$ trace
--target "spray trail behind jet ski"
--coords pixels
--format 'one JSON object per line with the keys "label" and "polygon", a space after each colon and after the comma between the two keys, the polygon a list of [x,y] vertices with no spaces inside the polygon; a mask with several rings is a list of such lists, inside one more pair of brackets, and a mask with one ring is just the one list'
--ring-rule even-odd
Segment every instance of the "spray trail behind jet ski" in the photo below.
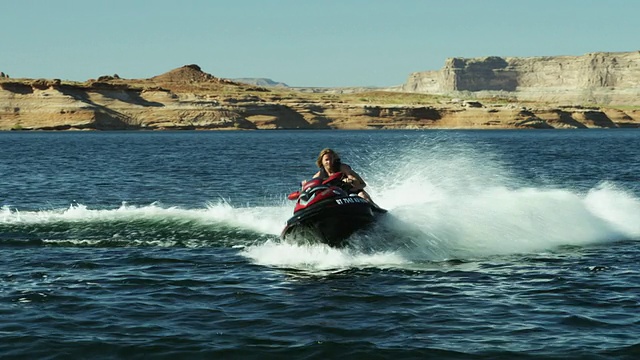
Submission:
{"label": "spray trail behind jet ski", "polygon": [[279,266],[301,265],[321,268],[335,266],[381,266],[382,262],[390,266],[405,266],[413,262],[440,261],[451,259],[469,259],[497,255],[552,251],[564,245],[581,246],[598,243],[640,238],[640,198],[607,182],[585,192],[562,186],[541,186],[513,175],[496,154],[485,148],[472,148],[465,143],[435,140],[419,141],[409,146],[394,150],[393,154],[383,151],[370,156],[366,166],[358,166],[369,184],[368,190],[378,204],[389,211],[385,219],[370,230],[357,233],[349,239],[350,247],[343,250],[329,249],[316,245],[303,246],[285,243],[280,244],[271,242],[246,249],[244,254],[260,263]]}

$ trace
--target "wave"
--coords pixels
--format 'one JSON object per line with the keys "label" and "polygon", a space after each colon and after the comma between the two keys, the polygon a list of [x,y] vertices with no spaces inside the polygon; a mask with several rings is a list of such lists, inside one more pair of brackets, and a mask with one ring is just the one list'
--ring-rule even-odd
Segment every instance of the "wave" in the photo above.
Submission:
{"label": "wave", "polygon": [[0,244],[15,246],[181,246],[190,247],[225,246],[239,249],[240,253],[255,263],[271,266],[318,269],[400,266],[457,259],[466,260],[498,255],[553,251],[566,245],[579,246],[640,238],[640,200],[637,195],[612,183],[604,182],[585,192],[562,186],[537,185],[521,179],[501,163],[500,156],[477,144],[472,148],[466,143],[437,138],[410,143],[390,152],[382,148],[366,155],[349,156],[368,182],[369,191],[377,203],[389,210],[386,218],[371,229],[354,235],[347,249],[334,249],[321,245],[297,244],[279,240],[278,235],[292,210],[292,203],[278,197],[266,206],[235,206],[224,200],[194,209],[165,206],[159,203],[142,206],[122,205],[109,209],[92,209],[79,203],[63,209],[23,211],[7,206],[0,209]]}
{"label": "wave", "polygon": [[29,246],[44,245],[113,247],[124,246],[186,246],[190,247],[211,246],[240,246],[275,237],[278,233],[289,209],[283,206],[265,207],[234,207],[227,202],[221,201],[217,203],[211,203],[201,209],[187,209],[176,207],[165,207],[158,203],[145,206],[134,206],[125,204],[113,209],[91,209],[82,204],[74,204],[64,209],[59,209],[32,211],[22,211],[6,206],[0,210],[0,244]]}
{"label": "wave", "polygon": [[492,256],[552,251],[568,246],[582,246],[640,238],[640,199],[634,194],[611,183],[603,182],[588,191],[581,191],[568,187],[531,184],[512,173],[490,149],[473,148],[462,142],[452,142],[450,138],[416,142],[392,151],[382,150],[370,156],[369,160],[361,159],[364,176],[370,185],[370,193],[379,205],[389,210],[384,220],[368,231],[355,234],[350,240],[351,247],[342,250],[326,248],[322,245],[305,245],[267,242],[244,249],[244,255],[261,264],[282,267],[294,267],[314,270],[335,268],[400,266],[405,268],[417,263],[449,261],[453,259],[469,260]]}
{"label": "wave", "polygon": [[253,245],[244,250],[244,255],[261,264],[271,266],[317,270],[357,267],[410,267],[414,264],[429,262],[445,262],[455,259],[467,261],[494,256],[555,251],[565,246],[581,246],[640,239],[640,200],[632,194],[605,183],[582,195],[567,189],[549,189],[531,188],[511,189],[500,187],[484,189],[472,194],[452,193],[428,187],[421,194],[411,191],[403,195],[400,190],[393,195],[377,197],[378,203],[390,210],[387,215],[372,228],[352,235],[348,249],[333,249],[326,246],[273,241]]}

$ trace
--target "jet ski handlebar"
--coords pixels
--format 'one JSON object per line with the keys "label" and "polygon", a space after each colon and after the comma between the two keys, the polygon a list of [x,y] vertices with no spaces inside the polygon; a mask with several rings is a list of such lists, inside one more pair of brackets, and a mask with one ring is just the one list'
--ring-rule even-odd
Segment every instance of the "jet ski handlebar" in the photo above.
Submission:
{"label": "jet ski handlebar", "polygon": [[315,178],[305,182],[302,185],[302,190],[295,191],[289,194],[288,197],[289,200],[297,200],[301,193],[305,192],[310,189],[316,187],[323,185],[328,186],[337,186],[346,190],[352,186],[348,183],[342,181],[347,177],[341,172],[337,172],[325,179]]}

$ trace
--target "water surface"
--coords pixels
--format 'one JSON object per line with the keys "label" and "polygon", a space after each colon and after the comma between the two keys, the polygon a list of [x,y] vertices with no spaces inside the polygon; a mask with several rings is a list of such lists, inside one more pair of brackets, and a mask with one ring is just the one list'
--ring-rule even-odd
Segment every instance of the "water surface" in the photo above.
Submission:
{"label": "water surface", "polygon": [[[638,242],[640,235],[640,131],[630,130],[502,131],[333,131],[0,133],[0,326],[0,358],[258,358],[437,358],[441,359],[586,358],[636,359],[640,351],[640,283]],[[354,234],[347,249],[279,241],[278,236],[294,205],[285,196],[316,171],[314,158],[323,147],[334,147],[365,179],[376,202],[389,210],[388,217],[369,231]]]}

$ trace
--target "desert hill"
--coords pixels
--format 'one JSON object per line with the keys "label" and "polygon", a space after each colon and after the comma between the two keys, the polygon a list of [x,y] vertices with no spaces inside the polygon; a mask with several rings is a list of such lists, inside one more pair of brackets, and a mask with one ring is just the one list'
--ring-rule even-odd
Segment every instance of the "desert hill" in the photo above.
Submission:
{"label": "desert hill", "polygon": [[[475,79],[478,91],[455,89],[453,95],[435,91],[429,93],[434,87],[424,87],[424,81],[436,81],[433,74],[421,77],[413,75],[415,88],[407,89],[403,92],[374,90],[365,88],[335,89],[263,87],[217,77],[205,72],[196,64],[187,65],[147,79],[123,79],[116,75],[107,75],[81,82],[63,81],[59,79],[26,79],[0,78],[0,130],[132,130],[191,129],[214,130],[237,129],[410,129],[443,128],[493,129],[526,128],[546,129],[561,128],[605,128],[640,127],[640,111],[638,106],[608,106],[570,102],[565,103],[520,99],[518,86],[511,92],[500,90],[499,95],[483,95],[482,81],[489,84],[505,77],[493,64],[494,60],[481,62],[486,69],[479,72],[469,59],[463,67],[456,61],[447,71],[458,72],[457,85],[464,84],[458,79]],[[478,74],[484,74],[485,78],[477,81]]]}
{"label": "desert hill", "polygon": [[203,72],[199,66],[194,64],[186,65],[176,69],[174,69],[163,74],[152,77],[150,80],[156,82],[190,83],[210,82],[221,83],[220,79],[210,74]]}

